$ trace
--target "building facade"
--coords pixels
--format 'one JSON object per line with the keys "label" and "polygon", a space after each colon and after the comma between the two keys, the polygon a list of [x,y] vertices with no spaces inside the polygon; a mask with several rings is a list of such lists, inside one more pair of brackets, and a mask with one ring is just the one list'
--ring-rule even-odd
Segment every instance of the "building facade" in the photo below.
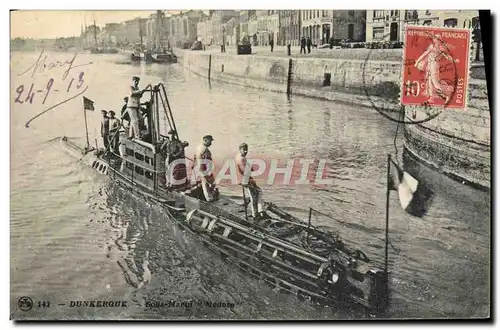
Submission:
{"label": "building facade", "polygon": [[366,37],[367,41],[404,41],[404,25],[406,24],[445,27],[445,26],[462,28],[479,29],[479,15],[478,10],[367,10]]}
{"label": "building facade", "polygon": [[249,28],[248,27],[250,18],[254,17],[256,11],[254,10],[241,10],[239,14],[239,18],[240,36],[240,40],[245,37],[250,39],[251,36],[249,32]]}
{"label": "building facade", "polygon": [[365,41],[366,23],[366,11],[360,10],[303,10],[301,14],[301,27],[302,35],[311,38],[313,44],[321,45],[329,42],[330,38],[337,40],[348,39],[352,41]]}
{"label": "building facade", "polygon": [[167,24],[167,29],[168,39],[171,44],[180,47],[184,46],[186,44],[191,44],[198,39],[198,35],[197,31],[198,23],[204,19],[206,15],[200,10],[189,10],[169,17]]}
{"label": "building facade", "polygon": [[232,27],[239,18],[239,12],[232,10],[217,10],[212,13],[211,20],[211,28],[212,44],[221,45],[224,43],[226,44],[231,41],[227,40],[227,34],[231,34],[234,32],[227,31],[227,26],[223,25],[232,19],[236,19],[231,24]]}
{"label": "building facade", "polygon": [[257,30],[252,36],[254,40],[256,40],[258,45],[268,46],[271,40],[273,40],[276,46],[280,39],[279,14],[279,10],[257,10],[255,14],[257,23]]}
{"label": "building facade", "polygon": [[234,17],[230,19],[227,22],[222,24],[222,29],[224,34],[224,38],[226,45],[236,45],[239,40],[240,40],[239,17]]}
{"label": "building facade", "polygon": [[281,10],[278,12],[279,20],[279,37],[278,44],[284,46],[289,43],[293,46],[297,46],[300,45],[301,29],[301,10]]}
{"label": "building facade", "polygon": [[259,30],[259,24],[256,13],[253,13],[253,14],[249,16],[248,25],[248,35],[250,40],[253,45],[257,45],[258,43],[258,36],[257,34]]}
{"label": "building facade", "polygon": [[320,45],[327,42],[332,35],[333,27],[333,23],[332,19],[333,11],[331,10],[301,10],[301,27],[302,31],[301,35],[311,38],[312,43]]}
{"label": "building facade", "polygon": [[333,27],[332,35],[335,40],[349,39],[349,40],[357,42],[366,42],[366,10],[335,10],[332,15]]}

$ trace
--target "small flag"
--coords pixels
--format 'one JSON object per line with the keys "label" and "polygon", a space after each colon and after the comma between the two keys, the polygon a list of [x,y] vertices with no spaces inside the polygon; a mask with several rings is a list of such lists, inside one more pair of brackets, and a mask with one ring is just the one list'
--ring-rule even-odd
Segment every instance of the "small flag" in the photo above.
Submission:
{"label": "small flag", "polygon": [[95,110],[94,106],[94,102],[93,101],[89,99],[84,96],[83,95],[84,109],[85,110],[93,111]]}
{"label": "small flag", "polygon": [[388,189],[397,191],[398,193],[401,206],[406,212],[414,216],[421,217],[427,212],[432,202],[433,193],[431,189],[417,180],[408,173],[404,171],[391,159],[389,163],[390,168],[389,175]]}

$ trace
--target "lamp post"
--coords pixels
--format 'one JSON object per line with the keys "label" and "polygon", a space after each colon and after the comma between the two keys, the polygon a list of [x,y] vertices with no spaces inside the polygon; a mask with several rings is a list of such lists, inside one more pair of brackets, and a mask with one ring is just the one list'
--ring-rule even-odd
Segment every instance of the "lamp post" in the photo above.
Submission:
{"label": "lamp post", "polygon": [[221,52],[225,52],[225,26],[222,26],[222,47]]}

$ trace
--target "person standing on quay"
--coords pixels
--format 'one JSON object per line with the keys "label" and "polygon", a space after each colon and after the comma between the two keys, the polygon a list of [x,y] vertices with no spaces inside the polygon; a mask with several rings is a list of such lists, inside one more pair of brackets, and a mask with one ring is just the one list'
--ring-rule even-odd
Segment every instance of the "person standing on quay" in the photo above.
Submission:
{"label": "person standing on quay", "polygon": [[302,52],[306,53],[306,40],[304,36],[302,36],[300,42],[300,54],[302,54]]}
{"label": "person standing on quay", "polygon": [[311,53],[311,50],[312,42],[310,37],[307,37],[307,47],[308,53]]}
{"label": "person standing on quay", "polygon": [[274,41],[272,36],[269,41],[270,49],[272,53],[273,51],[274,45]]}

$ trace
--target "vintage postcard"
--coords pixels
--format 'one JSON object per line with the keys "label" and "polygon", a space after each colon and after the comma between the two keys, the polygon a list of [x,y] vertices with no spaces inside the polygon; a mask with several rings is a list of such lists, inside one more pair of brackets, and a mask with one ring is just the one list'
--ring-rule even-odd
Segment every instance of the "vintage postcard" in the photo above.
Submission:
{"label": "vintage postcard", "polygon": [[160,9],[149,11],[84,11],[18,10],[10,12],[10,319],[16,320],[308,320],[487,319],[491,318],[491,125],[487,75],[492,66],[485,35],[489,35],[489,11],[470,10],[176,10]]}

